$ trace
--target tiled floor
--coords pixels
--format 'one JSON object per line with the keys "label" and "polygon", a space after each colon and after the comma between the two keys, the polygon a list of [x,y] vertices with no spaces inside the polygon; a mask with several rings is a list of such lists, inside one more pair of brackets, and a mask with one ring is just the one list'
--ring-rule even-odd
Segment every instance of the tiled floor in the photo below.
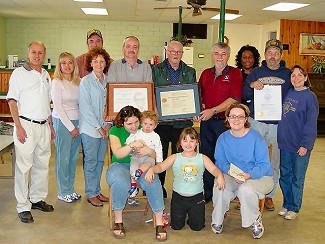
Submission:
{"label": "tiled floor", "polygon": [[[57,192],[54,171],[54,161],[52,156],[50,164],[50,178],[48,202],[54,205],[55,211],[51,213],[44,213],[36,210],[32,211],[35,221],[31,224],[25,224],[19,221],[15,208],[16,204],[13,189],[13,179],[0,179],[0,243],[96,243],[151,243],[155,242],[154,230],[151,224],[146,224],[144,220],[151,219],[150,213],[147,217],[136,213],[130,213],[124,216],[124,223],[128,237],[124,240],[115,240],[108,228],[107,205],[102,208],[95,208],[88,203],[83,192],[84,187],[81,163],[78,163],[76,185],[77,191],[83,195],[82,200],[70,204],[57,200]],[[275,197],[276,210],[272,212],[265,211],[263,218],[265,233],[261,240],[252,240],[250,229],[242,229],[240,223],[240,217],[230,216],[226,218],[223,233],[219,235],[213,234],[210,228],[211,220],[212,204],[208,202],[206,210],[206,228],[199,232],[193,232],[186,226],[182,231],[174,231],[168,228],[168,238],[167,243],[244,243],[258,242],[263,243],[324,243],[325,235],[325,203],[325,179],[324,161],[325,155],[325,138],[318,138],[311,159],[306,179],[303,206],[297,218],[290,222],[276,215],[281,206],[282,196],[279,188]],[[10,156],[8,153],[5,157],[5,165],[0,165],[0,175],[10,171]],[[103,173],[102,184],[103,193],[108,192]],[[171,180],[168,176],[168,190],[171,191]],[[165,203],[169,211],[169,197]],[[172,172],[168,172],[169,177]]]}

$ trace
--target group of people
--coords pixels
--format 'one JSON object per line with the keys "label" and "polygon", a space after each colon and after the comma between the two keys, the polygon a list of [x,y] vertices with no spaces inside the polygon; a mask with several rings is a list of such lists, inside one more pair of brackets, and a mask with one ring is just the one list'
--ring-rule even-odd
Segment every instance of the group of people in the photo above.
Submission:
{"label": "group of people", "polygon": [[[56,148],[55,168],[58,191],[58,199],[70,203],[82,198],[74,187],[75,174],[81,142],[83,155],[86,200],[93,206],[100,207],[109,199],[101,193],[100,182],[109,139],[112,153],[111,164],[106,173],[106,181],[111,188],[112,206],[115,213],[113,236],[117,238],[126,238],[123,222],[123,210],[126,204],[139,204],[135,198],[139,186],[145,191],[156,221],[155,237],[159,241],[167,240],[167,233],[163,224],[164,199],[169,194],[164,186],[167,168],[171,168],[174,176],[171,203],[171,227],[176,230],[182,229],[186,222],[192,230],[198,231],[205,227],[205,203],[213,200],[212,231],[219,234],[223,231],[223,222],[230,203],[237,196],[239,200],[243,228],[252,227],[253,238],[261,238],[264,232],[258,201],[266,195],[265,208],[271,211],[275,209],[272,199],[279,183],[283,194],[283,206],[278,214],[287,219],[294,219],[301,208],[304,180],[310,156],[317,134],[318,100],[311,91],[307,72],[297,64],[290,71],[281,59],[283,47],[279,40],[268,40],[265,49],[265,59],[259,67],[260,56],[256,48],[248,45],[242,47],[236,57],[237,68],[228,65],[230,47],[225,43],[215,43],[211,49],[213,66],[203,71],[198,81],[202,105],[200,115],[188,120],[158,123],[158,114],[153,111],[142,111],[132,106],[123,107],[113,121],[106,117],[107,82],[138,82],[153,81],[155,86],[165,86],[197,82],[195,69],[182,62],[183,45],[175,40],[167,45],[167,59],[151,68],[149,64],[138,59],[140,41],[134,36],[125,37],[122,47],[123,59],[113,61],[103,46],[103,38],[100,30],[92,29],[87,34],[88,52],[76,58],[69,52],[60,53],[52,82],[42,65],[47,50],[42,42],[33,41],[28,47],[28,62],[22,67],[15,69],[11,77],[7,98],[15,125],[14,136],[16,156],[15,195],[18,203],[17,210],[20,220],[26,224],[34,221],[30,210],[34,209],[49,212],[54,210],[53,206],[45,202],[48,191],[48,167],[50,155],[50,140],[54,139]],[[281,120],[260,121],[254,117],[254,91],[263,89],[266,84],[280,86],[283,105]],[[192,126],[194,121],[200,121],[200,137]],[[231,167],[237,167],[242,171],[235,177]],[[272,145],[271,159],[268,150],[268,145]],[[169,142],[172,155],[168,157]],[[52,116],[49,104],[53,101]],[[29,173],[31,178],[30,188],[28,182]]]}

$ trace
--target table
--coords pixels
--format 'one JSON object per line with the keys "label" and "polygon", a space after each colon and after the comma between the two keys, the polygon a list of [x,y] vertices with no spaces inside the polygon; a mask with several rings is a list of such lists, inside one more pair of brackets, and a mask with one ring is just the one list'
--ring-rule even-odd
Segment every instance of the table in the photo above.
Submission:
{"label": "table", "polygon": [[15,166],[15,158],[14,147],[13,136],[9,135],[0,135],[0,158],[4,153],[9,152],[11,152],[12,158],[12,174],[8,176],[0,176],[0,179],[5,179],[14,178]]}

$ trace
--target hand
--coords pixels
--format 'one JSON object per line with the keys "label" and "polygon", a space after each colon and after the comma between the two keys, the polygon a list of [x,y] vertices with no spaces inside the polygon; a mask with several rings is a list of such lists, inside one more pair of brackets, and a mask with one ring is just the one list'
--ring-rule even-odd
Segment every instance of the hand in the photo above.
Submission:
{"label": "hand", "polygon": [[210,109],[206,109],[201,112],[200,115],[199,119],[203,121],[209,120],[214,114],[214,112],[212,108]]}
{"label": "hand", "polygon": [[26,142],[27,134],[23,127],[16,127],[16,131],[17,139],[23,144]]}
{"label": "hand", "polygon": [[153,183],[152,182],[154,178],[154,173],[152,169],[150,168],[147,172],[145,176],[145,180],[149,183]]}
{"label": "hand", "polygon": [[223,176],[221,176],[217,178],[216,181],[215,186],[218,187],[219,190],[224,190],[226,188],[226,184]]}
{"label": "hand", "polygon": [[98,130],[101,135],[103,139],[107,139],[108,135],[108,131],[104,130],[102,127],[98,129]]}
{"label": "hand", "polygon": [[251,83],[250,82],[250,87],[258,90],[262,90],[264,88],[264,84],[259,80],[257,80],[255,81]]}
{"label": "hand", "polygon": [[152,151],[152,149],[147,146],[143,146],[145,147],[136,148],[134,149],[137,156],[138,157],[140,158],[150,154]]}
{"label": "hand", "polygon": [[75,138],[79,136],[79,128],[75,127],[70,133],[72,138]]}
{"label": "hand", "polygon": [[192,119],[193,122],[200,122],[201,121],[200,116],[194,116]]}
{"label": "hand", "polygon": [[299,156],[305,156],[307,152],[307,149],[303,147],[300,147],[297,152]]}
{"label": "hand", "polygon": [[54,140],[56,137],[55,131],[53,127],[50,127],[51,136],[51,140]]}
{"label": "hand", "polygon": [[133,142],[132,141],[132,146],[136,148],[141,148],[147,145],[145,143],[143,140],[137,140]]}

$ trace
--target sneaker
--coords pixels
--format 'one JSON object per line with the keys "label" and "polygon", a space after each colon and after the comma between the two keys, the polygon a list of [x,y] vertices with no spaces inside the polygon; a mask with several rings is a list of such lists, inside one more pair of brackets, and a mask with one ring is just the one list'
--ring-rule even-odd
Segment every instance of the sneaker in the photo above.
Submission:
{"label": "sneaker", "polygon": [[223,229],[223,225],[222,224],[220,225],[213,224],[211,225],[212,231],[216,234],[220,234],[221,233]]}
{"label": "sneaker", "polygon": [[132,177],[135,181],[141,176],[143,172],[142,172],[138,169],[133,172]]}
{"label": "sneaker", "polygon": [[128,198],[127,202],[129,206],[130,205],[139,205],[139,200],[135,198]]}
{"label": "sneaker", "polygon": [[293,211],[288,211],[285,216],[284,218],[287,220],[291,220],[295,219],[298,213],[297,213]]}
{"label": "sneaker", "polygon": [[32,204],[31,208],[33,209],[37,209],[42,211],[45,212],[52,212],[54,210],[53,206],[48,204],[44,201],[39,201],[36,203],[32,203]]}
{"label": "sneaker", "polygon": [[64,196],[58,195],[58,199],[65,202],[70,203],[74,202],[76,199],[73,198],[72,195],[66,195]]}
{"label": "sneaker", "polygon": [[128,194],[130,198],[134,198],[138,193],[139,192],[137,187],[135,186],[131,186],[131,187],[128,192]]}
{"label": "sneaker", "polygon": [[260,239],[262,236],[264,232],[264,227],[262,223],[262,219],[260,215],[254,222],[252,225],[252,234],[254,239]]}
{"label": "sneaker", "polygon": [[274,205],[272,198],[266,197],[265,200],[265,208],[269,211],[274,211],[275,208]]}
{"label": "sneaker", "polygon": [[78,200],[81,199],[82,196],[79,194],[75,192],[71,194],[71,196],[74,200]]}
{"label": "sneaker", "polygon": [[286,208],[282,208],[278,213],[279,216],[285,216],[287,214],[288,210]]}

